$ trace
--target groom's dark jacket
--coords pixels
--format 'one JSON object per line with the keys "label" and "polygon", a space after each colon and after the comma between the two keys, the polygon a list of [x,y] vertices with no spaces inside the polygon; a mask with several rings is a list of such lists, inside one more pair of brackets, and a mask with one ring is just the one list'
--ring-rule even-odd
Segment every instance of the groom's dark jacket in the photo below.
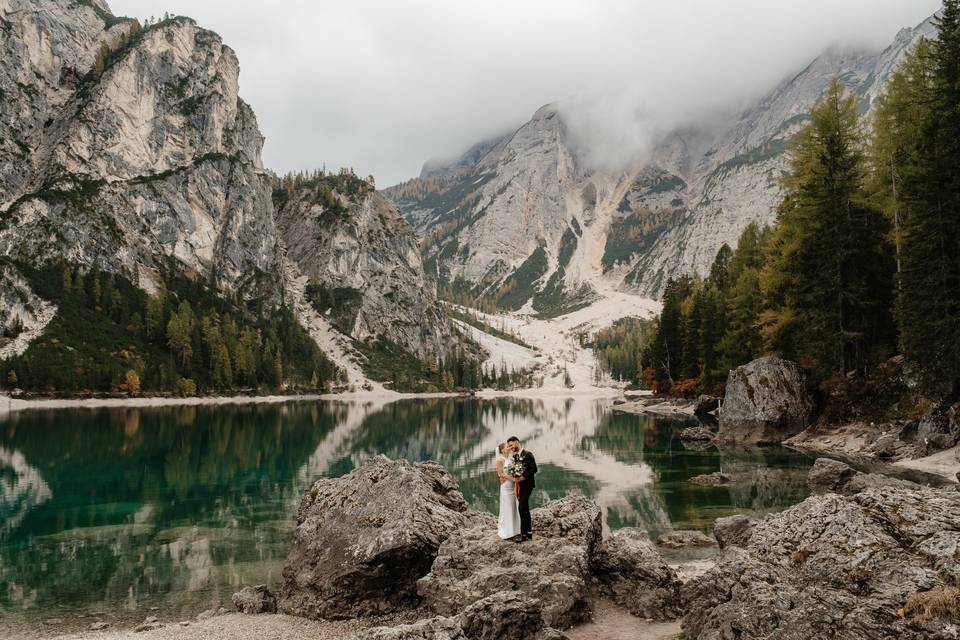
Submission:
{"label": "groom's dark jacket", "polygon": [[526,480],[521,484],[530,489],[535,488],[535,475],[538,470],[536,460],[532,452],[525,449],[518,454],[517,457],[524,465],[524,471],[523,476]]}

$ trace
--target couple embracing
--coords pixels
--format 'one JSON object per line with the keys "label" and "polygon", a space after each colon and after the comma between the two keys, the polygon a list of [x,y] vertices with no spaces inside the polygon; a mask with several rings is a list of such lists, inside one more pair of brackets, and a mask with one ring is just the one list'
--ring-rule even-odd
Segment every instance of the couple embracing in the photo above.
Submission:
{"label": "couple embracing", "polygon": [[538,470],[534,455],[529,451],[525,450],[517,437],[513,436],[499,445],[496,461],[496,469],[500,483],[500,504],[498,524],[498,534],[501,539],[513,541],[519,543],[532,539],[532,524],[529,503],[529,499],[535,486],[534,477]]}

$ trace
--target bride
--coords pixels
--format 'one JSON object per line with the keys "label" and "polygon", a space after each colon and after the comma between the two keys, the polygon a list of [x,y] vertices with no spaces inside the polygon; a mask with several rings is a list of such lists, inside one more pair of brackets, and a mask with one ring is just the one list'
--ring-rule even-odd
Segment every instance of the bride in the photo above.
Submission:
{"label": "bride", "polygon": [[509,461],[509,449],[507,443],[500,443],[498,447],[498,454],[496,458],[496,470],[500,480],[499,503],[498,536],[504,540],[513,538],[521,534],[521,524],[514,480],[506,474],[505,468]]}

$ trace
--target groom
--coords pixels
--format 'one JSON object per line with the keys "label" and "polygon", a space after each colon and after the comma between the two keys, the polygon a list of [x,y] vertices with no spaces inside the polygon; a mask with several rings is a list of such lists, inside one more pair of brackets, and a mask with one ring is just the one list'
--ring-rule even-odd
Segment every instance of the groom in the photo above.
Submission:
{"label": "groom", "polygon": [[524,476],[516,481],[519,483],[518,499],[521,528],[521,536],[516,539],[517,543],[532,539],[532,524],[529,501],[532,491],[535,487],[535,475],[538,471],[535,457],[531,452],[524,449],[519,439],[515,436],[511,436],[506,442],[513,452],[513,458],[520,461],[524,464]]}

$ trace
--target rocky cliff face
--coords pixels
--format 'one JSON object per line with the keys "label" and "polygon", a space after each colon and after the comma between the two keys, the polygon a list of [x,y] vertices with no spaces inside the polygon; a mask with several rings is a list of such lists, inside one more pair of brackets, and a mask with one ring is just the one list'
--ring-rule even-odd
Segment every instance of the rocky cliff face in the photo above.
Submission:
{"label": "rocky cliff face", "polygon": [[544,107],[512,135],[479,144],[462,157],[449,164],[427,163],[419,178],[386,190],[424,240],[428,268],[455,288],[504,299],[503,307],[516,308],[530,300],[536,311],[561,311],[591,298],[592,291],[617,288],[652,296],[660,295],[668,277],[695,270],[705,272],[723,243],[733,246],[749,222],[773,223],[780,192],[779,179],[786,169],[785,153],[788,139],[807,121],[809,110],[836,75],[860,98],[864,112],[868,112],[898,61],[920,36],[933,34],[932,19],[914,29],[903,29],[883,52],[829,51],[725,124],[707,129],[693,126],[667,134],[655,148],[649,161],[622,171],[592,170],[581,165],[565,128],[562,105]]}
{"label": "rocky cliff face", "polygon": [[308,295],[319,313],[330,316],[340,330],[358,340],[385,337],[405,350],[422,357],[446,353],[453,341],[452,327],[436,300],[434,283],[426,278],[415,237],[393,203],[368,187],[365,182],[349,174],[321,177],[302,185],[278,190],[277,222],[288,257],[309,278]]}
{"label": "rocky cliff face", "polygon": [[0,157],[0,254],[24,261],[47,261],[62,258],[122,272],[149,290],[153,273],[168,266],[211,280],[222,289],[279,302],[281,253],[272,215],[269,177],[263,170],[259,154],[263,142],[252,110],[238,97],[238,63],[234,52],[215,35],[186,18],[174,18],[138,31],[134,22],[113,17],[101,2],[3,0],[0,9],[5,64],[0,72],[0,124],[3,140]]}
{"label": "rocky cliff face", "polygon": [[[272,200],[274,177],[262,167],[262,139],[253,110],[238,96],[239,63],[234,52],[214,33],[181,16],[143,27],[131,19],[113,17],[105,3],[93,0],[0,0],[0,48],[5,62],[0,70],[0,258],[11,258],[9,282],[0,282],[0,296],[16,294],[14,262],[46,263],[64,260],[122,274],[150,293],[164,272],[183,272],[268,308],[283,301],[296,305],[303,301],[290,299],[289,269],[285,269],[283,239],[290,242],[289,255],[318,285],[349,294],[337,316],[350,319],[343,331],[358,339],[383,335],[415,355],[444,353],[451,341],[452,330],[425,278],[415,239],[390,203],[374,192],[348,206],[343,215],[317,220],[323,214],[307,192],[294,194],[277,213]],[[28,328],[43,322],[36,304],[18,315]],[[277,215],[284,222],[282,239]]]}

